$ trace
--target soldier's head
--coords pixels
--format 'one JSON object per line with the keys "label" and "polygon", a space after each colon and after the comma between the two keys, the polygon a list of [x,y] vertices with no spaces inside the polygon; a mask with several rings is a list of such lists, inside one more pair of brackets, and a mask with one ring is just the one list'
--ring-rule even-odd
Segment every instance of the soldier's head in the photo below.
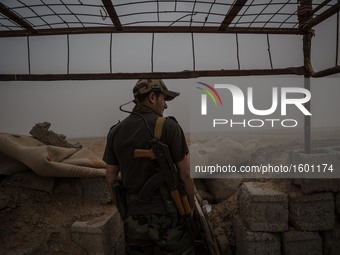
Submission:
{"label": "soldier's head", "polygon": [[177,97],[180,93],[168,90],[164,83],[161,79],[139,79],[133,89],[134,99],[135,97],[136,102],[143,102],[154,110],[158,115],[162,116],[164,110],[168,107],[165,101],[169,101]]}

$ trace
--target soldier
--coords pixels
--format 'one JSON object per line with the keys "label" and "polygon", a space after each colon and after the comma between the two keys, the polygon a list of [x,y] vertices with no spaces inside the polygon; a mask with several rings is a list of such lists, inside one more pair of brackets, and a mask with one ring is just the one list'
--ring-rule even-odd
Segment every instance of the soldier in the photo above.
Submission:
{"label": "soldier", "polygon": [[[155,130],[157,118],[163,116],[163,112],[167,107],[166,101],[170,101],[179,95],[179,93],[168,90],[162,80],[156,79],[142,79],[137,82],[133,89],[135,106],[129,116],[110,130],[107,139],[107,143],[103,159],[107,164],[106,178],[112,198],[115,199],[117,192],[113,192],[112,185],[118,178],[119,172],[121,176],[121,185],[124,201],[115,201],[124,221],[127,254],[195,254],[189,233],[170,200],[168,193],[164,191],[166,185],[162,182],[152,183],[153,176],[159,171],[159,167],[155,161],[148,158],[134,158],[134,149],[148,149],[151,137],[150,130]],[[188,154],[188,148],[182,128],[173,117],[167,117],[161,128],[161,140],[168,145],[171,156],[177,167],[179,178],[184,186],[191,208],[194,208],[194,185],[190,175],[190,170]],[[153,190],[152,194],[144,194],[146,190]],[[143,193],[143,198],[139,195]]]}

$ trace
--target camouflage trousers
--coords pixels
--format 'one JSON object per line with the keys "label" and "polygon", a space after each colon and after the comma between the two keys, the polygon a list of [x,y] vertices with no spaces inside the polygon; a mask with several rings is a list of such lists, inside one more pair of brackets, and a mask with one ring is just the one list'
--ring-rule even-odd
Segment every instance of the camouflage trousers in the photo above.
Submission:
{"label": "camouflage trousers", "polygon": [[189,255],[194,254],[194,251],[189,234],[182,223],[176,217],[164,215],[134,215],[126,218],[124,224],[125,230],[125,234],[127,245],[126,249],[128,254],[132,255],[143,254],[151,254],[155,255],[158,254]]}

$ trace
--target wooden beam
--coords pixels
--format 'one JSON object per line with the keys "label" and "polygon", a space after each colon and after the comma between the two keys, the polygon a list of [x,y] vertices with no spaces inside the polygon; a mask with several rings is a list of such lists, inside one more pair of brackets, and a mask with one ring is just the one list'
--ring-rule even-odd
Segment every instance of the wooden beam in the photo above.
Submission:
{"label": "wooden beam", "polygon": [[226,30],[234,19],[239,12],[244,6],[247,1],[248,0],[237,0],[233,6],[229,10],[221,24],[219,28],[220,31]]}
{"label": "wooden beam", "polygon": [[[37,33],[32,35],[40,36],[51,35],[79,34],[94,34],[117,33],[224,33],[255,34],[302,34],[298,28],[250,28],[238,27],[228,28],[224,31],[220,31],[218,27],[198,27],[174,26],[170,27],[166,26],[131,26],[123,27],[123,30],[118,30],[114,27],[108,26],[103,26],[101,27],[90,27],[82,28],[84,27],[74,28],[66,28],[44,29],[36,30]],[[18,37],[30,35],[27,31],[14,30],[16,31],[0,31],[0,37]]]}
{"label": "wooden beam", "polygon": [[[309,28],[303,36],[303,46],[304,66],[305,70],[304,79],[304,88],[310,91],[310,76],[313,71],[311,60],[311,39],[313,35],[313,31]],[[312,14],[312,0],[300,0],[298,8],[297,13],[299,25],[300,30]],[[306,115],[304,117],[304,152],[308,154],[310,153],[311,141],[311,120],[310,116]],[[310,105],[311,107],[310,101],[305,104],[306,109],[310,111]]]}
{"label": "wooden beam", "polygon": [[330,68],[320,71],[312,73],[312,75],[311,76],[315,78],[323,77],[335,74],[340,73],[340,66],[336,66],[331,68]]}
{"label": "wooden beam", "polygon": [[310,14],[314,14],[315,13],[325,6],[330,2],[333,0],[325,0],[316,7],[312,10]]}
{"label": "wooden beam", "polygon": [[123,28],[118,16],[113,5],[111,0],[102,0],[102,2],[110,17],[117,31],[119,31],[123,30]]}
{"label": "wooden beam", "polygon": [[305,31],[306,31],[317,25],[333,15],[340,11],[340,3],[336,3],[338,4],[335,4],[331,7],[314,18],[312,18],[300,28]]}
{"label": "wooden beam", "polygon": [[0,13],[9,18],[9,19],[22,27],[28,31],[23,31],[26,33],[28,33],[28,35],[37,33],[35,29],[28,23],[15,13],[10,10],[7,6],[1,3],[0,4]]}
{"label": "wooden beam", "polygon": [[165,72],[131,73],[97,73],[89,74],[91,73],[73,74],[0,74],[0,81],[46,81],[69,80],[118,80],[123,79],[127,80],[132,79],[151,78],[166,79],[182,79],[204,77],[214,77],[237,76],[253,76],[276,75],[305,75],[304,67],[288,67],[290,68],[274,69],[264,69],[242,70],[207,70],[193,71],[171,72]]}
{"label": "wooden beam", "polygon": [[[308,115],[304,115],[304,151],[306,154],[310,154],[311,150],[311,117]],[[310,77],[306,77],[305,75],[304,80],[304,88],[308,90],[309,91],[311,90],[310,81]],[[311,109],[311,100],[310,100],[304,104],[304,106],[310,113]]]}

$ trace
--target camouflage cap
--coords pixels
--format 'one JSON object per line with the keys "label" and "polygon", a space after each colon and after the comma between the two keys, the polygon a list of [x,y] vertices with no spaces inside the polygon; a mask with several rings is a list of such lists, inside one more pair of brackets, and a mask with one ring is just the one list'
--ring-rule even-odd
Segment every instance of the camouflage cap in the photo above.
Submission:
{"label": "camouflage cap", "polygon": [[180,93],[168,90],[164,83],[161,79],[139,79],[133,89],[133,93],[135,98],[139,97],[141,95],[146,94],[152,91],[157,92],[161,92],[166,96],[165,101],[169,101],[173,99],[179,95]]}

